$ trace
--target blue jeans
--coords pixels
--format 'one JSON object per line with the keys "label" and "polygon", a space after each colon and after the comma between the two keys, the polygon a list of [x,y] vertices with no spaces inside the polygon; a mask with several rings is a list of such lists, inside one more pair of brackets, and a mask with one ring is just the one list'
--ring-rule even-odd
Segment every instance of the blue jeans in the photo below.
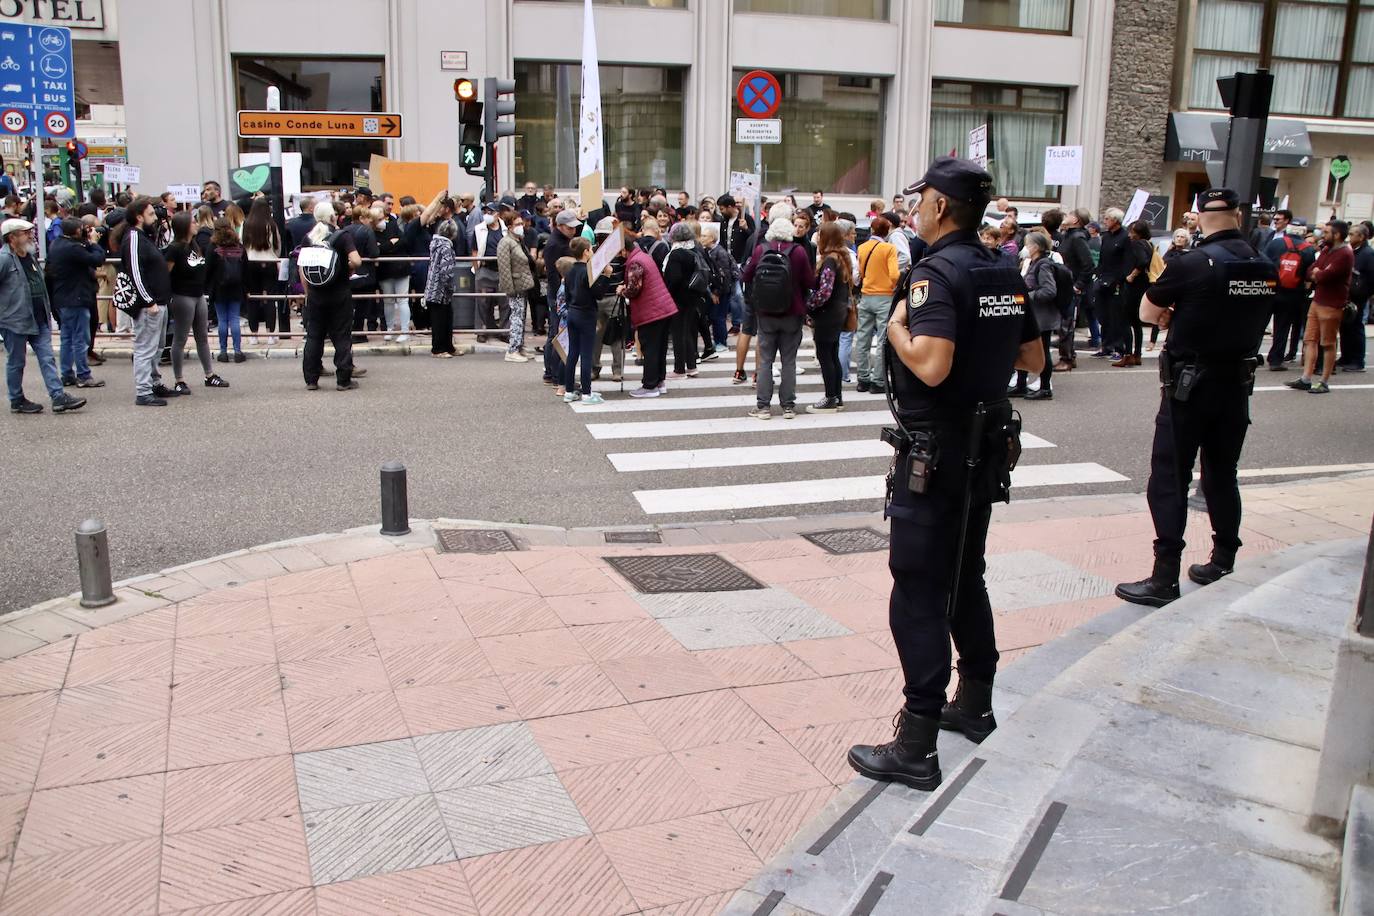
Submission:
{"label": "blue jeans", "polygon": [[240,302],[224,302],[216,301],[215,306],[220,352],[225,354],[227,345],[227,337],[232,334],[233,345],[236,353],[241,351]]}
{"label": "blue jeans", "polygon": [[62,379],[90,379],[91,373],[87,359],[87,352],[90,345],[90,309],[82,307],[64,307],[59,310],[60,340],[59,354]]}
{"label": "blue jeans", "polygon": [[63,394],[63,387],[53,352],[50,327],[43,326],[37,334],[24,334],[8,330],[0,331],[7,354],[6,378],[9,397],[12,404],[25,400],[22,385],[27,355],[26,348],[32,348],[37,360],[46,387],[50,397],[56,399]]}
{"label": "blue jeans", "polygon": [[728,304],[728,308],[731,324],[739,327],[742,323],[744,315],[744,305],[742,289],[740,283],[736,282],[733,285]]}
{"label": "blue jeans", "polygon": [[842,381],[846,383],[850,382],[850,362],[852,354],[854,331],[842,331],[839,338],[839,362]]}

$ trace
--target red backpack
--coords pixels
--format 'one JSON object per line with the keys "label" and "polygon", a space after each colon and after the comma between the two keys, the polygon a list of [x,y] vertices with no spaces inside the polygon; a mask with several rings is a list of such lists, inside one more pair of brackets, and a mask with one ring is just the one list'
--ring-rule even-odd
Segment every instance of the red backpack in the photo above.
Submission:
{"label": "red backpack", "polygon": [[1285,234],[1283,238],[1285,250],[1280,256],[1278,262],[1278,285],[1285,289],[1298,289],[1303,281],[1303,252],[1312,246],[1305,240],[1295,245],[1292,237]]}

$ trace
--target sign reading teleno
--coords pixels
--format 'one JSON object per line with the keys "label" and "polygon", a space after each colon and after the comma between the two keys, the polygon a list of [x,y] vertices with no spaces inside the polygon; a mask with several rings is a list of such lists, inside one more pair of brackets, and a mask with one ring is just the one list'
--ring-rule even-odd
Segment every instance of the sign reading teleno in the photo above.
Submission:
{"label": "sign reading teleno", "polygon": [[104,179],[107,183],[116,184],[138,184],[141,179],[141,167],[124,164],[106,163],[103,168]]}
{"label": "sign reading teleno", "polygon": [[238,114],[238,132],[240,137],[317,137],[340,138],[399,139],[402,135],[402,117],[395,113],[304,111],[252,111],[240,110]]}
{"label": "sign reading teleno", "polygon": [[1079,186],[1082,180],[1083,146],[1047,146],[1045,151],[1044,184],[1048,186]]}
{"label": "sign reading teleno", "polygon": [[104,28],[102,0],[0,0],[0,19],[36,25],[54,25],[74,28],[99,30]]}
{"label": "sign reading teleno", "polygon": [[780,119],[765,119],[737,118],[736,123],[736,144],[782,144],[782,123]]}

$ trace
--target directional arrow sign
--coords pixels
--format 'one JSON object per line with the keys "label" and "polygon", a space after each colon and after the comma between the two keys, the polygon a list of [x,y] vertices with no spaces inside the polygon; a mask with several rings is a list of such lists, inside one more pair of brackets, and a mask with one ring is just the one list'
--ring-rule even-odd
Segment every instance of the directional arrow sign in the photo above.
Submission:
{"label": "directional arrow sign", "polygon": [[280,137],[397,139],[402,136],[402,115],[393,113],[351,112],[271,111],[242,111],[238,112],[239,137]]}

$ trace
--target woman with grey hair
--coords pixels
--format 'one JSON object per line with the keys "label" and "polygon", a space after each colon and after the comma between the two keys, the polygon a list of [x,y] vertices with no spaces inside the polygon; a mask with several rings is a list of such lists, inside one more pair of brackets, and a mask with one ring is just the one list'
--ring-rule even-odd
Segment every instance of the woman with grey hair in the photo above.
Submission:
{"label": "woman with grey hair", "polygon": [[431,355],[436,358],[450,359],[454,357],[452,295],[457,264],[453,244],[458,235],[458,225],[450,218],[439,223],[430,241],[429,252],[430,261],[424,294],[425,302],[430,316],[431,330]]}
{"label": "woman with grey hair", "polygon": [[695,234],[689,222],[683,220],[673,225],[668,234],[670,250],[663,264],[663,279],[678,309],[677,314],[673,316],[670,330],[674,355],[674,370],[668,378],[678,379],[698,376],[697,364],[698,356],[695,346],[695,335],[699,315],[705,311],[705,296],[709,292],[699,288],[698,254]]}

